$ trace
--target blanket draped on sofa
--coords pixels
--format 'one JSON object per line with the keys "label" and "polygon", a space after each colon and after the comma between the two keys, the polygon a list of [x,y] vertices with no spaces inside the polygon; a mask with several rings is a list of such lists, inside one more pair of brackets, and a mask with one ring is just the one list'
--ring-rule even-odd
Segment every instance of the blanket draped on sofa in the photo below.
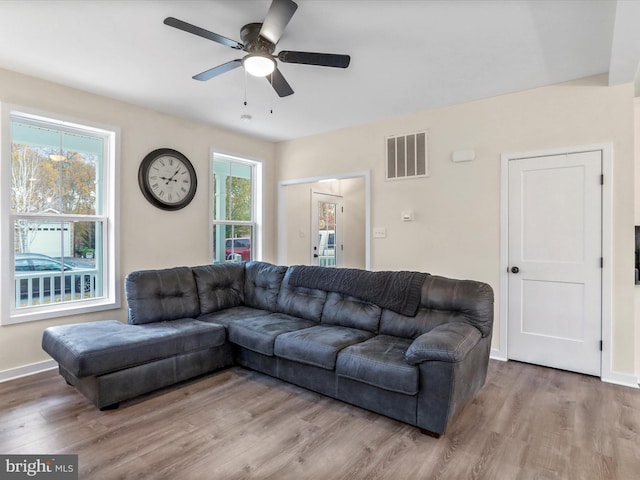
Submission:
{"label": "blanket draped on sofa", "polygon": [[315,266],[293,266],[289,282],[293,286],[332,291],[359,298],[406,316],[415,316],[420,302],[422,285],[428,274],[419,272],[399,271],[368,271],[356,269],[319,267]]}

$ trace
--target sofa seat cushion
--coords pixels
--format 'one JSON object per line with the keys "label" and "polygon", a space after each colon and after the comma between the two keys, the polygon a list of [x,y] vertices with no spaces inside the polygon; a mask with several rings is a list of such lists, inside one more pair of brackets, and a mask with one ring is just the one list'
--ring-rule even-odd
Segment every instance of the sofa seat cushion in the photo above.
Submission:
{"label": "sofa seat cushion", "polygon": [[272,314],[256,317],[243,319],[231,322],[228,326],[228,337],[231,342],[258,353],[269,356],[273,356],[275,339],[282,334],[293,331],[308,328],[318,324],[310,320],[303,319],[280,313],[272,313]]}
{"label": "sofa seat cushion", "polygon": [[365,341],[374,336],[371,332],[345,327],[326,325],[317,325],[312,327],[279,335],[275,340],[274,353],[278,357],[331,370],[335,369],[336,359],[339,351],[348,346]]}
{"label": "sofa seat cushion", "polygon": [[199,316],[197,319],[206,322],[216,323],[224,326],[228,328],[231,323],[245,319],[268,315],[272,313],[268,311],[244,306],[240,306],[236,307],[230,308]]}
{"label": "sofa seat cushion", "polygon": [[336,372],[338,376],[362,382],[386,390],[414,396],[418,391],[419,368],[406,362],[405,355],[413,340],[385,335],[378,335],[364,342],[347,347],[338,354],[336,365]]}
{"label": "sofa seat cushion", "polygon": [[223,326],[191,319],[183,319],[144,325],[127,325],[115,320],[102,321],[56,326],[45,329],[42,342],[43,349],[68,371],[77,377],[94,376],[189,352],[222,345],[226,339],[225,330]]}

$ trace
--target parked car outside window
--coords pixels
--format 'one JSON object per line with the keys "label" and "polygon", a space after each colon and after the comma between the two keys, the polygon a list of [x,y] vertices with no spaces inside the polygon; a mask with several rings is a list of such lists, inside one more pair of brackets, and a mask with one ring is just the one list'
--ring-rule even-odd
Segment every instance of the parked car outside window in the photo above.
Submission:
{"label": "parked car outside window", "polygon": [[251,239],[247,237],[242,238],[226,239],[225,246],[225,256],[227,261],[241,260],[242,261],[251,261]]}
{"label": "parked car outside window", "polygon": [[[20,285],[20,298],[27,298],[29,294],[29,281],[32,285],[31,296],[36,297],[40,296],[40,288],[42,284],[43,296],[61,295],[62,276],[64,276],[64,294],[90,292],[92,287],[91,276],[80,273],[74,273],[75,268],[69,264],[43,254],[31,253],[16,253],[15,260],[16,283]],[[41,272],[42,275],[33,275]],[[75,288],[72,290],[72,281]],[[51,284],[53,279],[53,289]]]}

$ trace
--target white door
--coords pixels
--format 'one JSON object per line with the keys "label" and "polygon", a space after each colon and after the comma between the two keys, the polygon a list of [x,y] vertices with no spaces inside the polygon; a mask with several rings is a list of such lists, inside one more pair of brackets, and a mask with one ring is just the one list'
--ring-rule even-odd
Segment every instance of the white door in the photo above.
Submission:
{"label": "white door", "polygon": [[342,197],[332,195],[312,192],[312,203],[311,222],[312,226],[311,239],[311,265],[315,265],[331,267],[335,266],[339,267],[342,266],[342,253],[343,249],[342,232],[342,224],[343,206]]}
{"label": "white door", "polygon": [[601,371],[601,357],[600,353],[602,306],[602,188],[601,184],[602,156],[601,151],[593,151],[543,157],[509,160],[509,257],[508,358],[516,360],[599,376]]}

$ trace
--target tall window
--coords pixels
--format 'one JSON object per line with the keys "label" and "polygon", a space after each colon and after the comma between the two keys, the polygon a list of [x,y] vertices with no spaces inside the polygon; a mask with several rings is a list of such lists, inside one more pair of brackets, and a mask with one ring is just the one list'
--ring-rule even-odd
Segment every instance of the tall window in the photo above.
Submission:
{"label": "tall window", "polygon": [[[10,270],[9,275],[3,275],[3,281],[9,280],[10,288],[2,288],[3,324],[73,313],[114,304],[117,300],[114,266],[115,230],[114,176],[115,132],[13,111],[3,112],[3,137],[8,134],[10,148],[2,151],[2,188],[7,188],[10,197],[7,203],[3,194],[2,215],[10,233],[2,238],[2,265]],[[9,306],[10,320],[6,321],[4,304]],[[8,120],[9,129],[4,128]]]}
{"label": "tall window", "polygon": [[259,239],[258,230],[260,221],[258,211],[260,165],[259,163],[219,154],[213,154],[213,216],[213,263],[250,261],[257,259],[259,250],[257,246]]}

